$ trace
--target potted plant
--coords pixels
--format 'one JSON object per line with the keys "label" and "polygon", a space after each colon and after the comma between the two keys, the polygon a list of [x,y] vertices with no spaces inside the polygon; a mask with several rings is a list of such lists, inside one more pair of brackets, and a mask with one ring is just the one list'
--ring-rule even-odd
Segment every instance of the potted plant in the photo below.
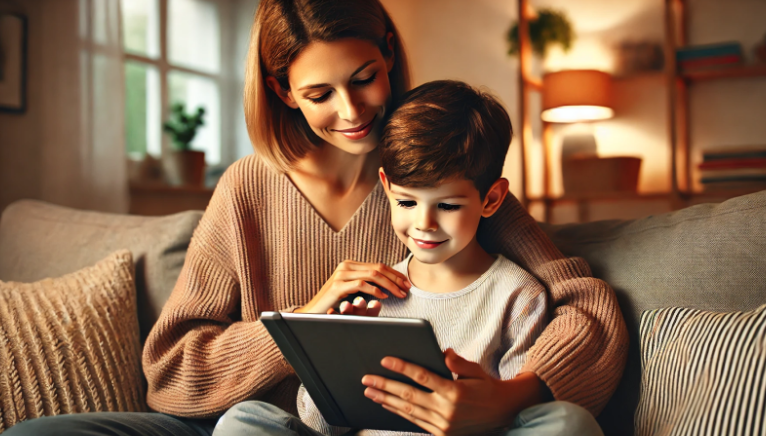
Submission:
{"label": "potted plant", "polygon": [[[564,13],[551,9],[540,9],[537,13],[537,17],[529,21],[529,33],[531,45],[534,53],[544,59],[548,46],[555,44],[560,44],[565,52],[569,50],[574,39],[574,32],[570,22]],[[515,22],[506,34],[506,38],[509,44],[508,55],[516,55],[519,51],[518,22]]]}
{"label": "potted plant", "polygon": [[183,103],[176,103],[172,105],[170,119],[163,124],[163,130],[171,136],[174,150],[164,158],[167,181],[172,185],[191,185],[200,186],[204,183],[205,169],[205,155],[204,151],[191,150],[191,143],[195,136],[198,128],[204,124],[203,117],[206,110],[202,107],[198,107],[195,113],[187,114]]}

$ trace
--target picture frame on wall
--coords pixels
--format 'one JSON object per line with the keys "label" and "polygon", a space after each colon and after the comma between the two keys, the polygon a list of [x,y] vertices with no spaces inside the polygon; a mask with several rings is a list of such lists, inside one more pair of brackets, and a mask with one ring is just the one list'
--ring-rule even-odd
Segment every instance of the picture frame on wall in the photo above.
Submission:
{"label": "picture frame on wall", "polygon": [[27,27],[27,20],[25,16],[17,13],[0,12],[0,112],[23,113],[26,109]]}

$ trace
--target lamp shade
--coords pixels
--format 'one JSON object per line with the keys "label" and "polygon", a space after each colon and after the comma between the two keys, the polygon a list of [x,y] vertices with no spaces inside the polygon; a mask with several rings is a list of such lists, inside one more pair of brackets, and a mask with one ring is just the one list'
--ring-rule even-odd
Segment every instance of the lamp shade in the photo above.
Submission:
{"label": "lamp shade", "polygon": [[611,78],[609,74],[598,70],[565,70],[557,72],[545,74],[543,78],[542,108],[543,110],[541,116],[544,121],[564,123],[601,120],[610,118],[614,115],[611,100]]}

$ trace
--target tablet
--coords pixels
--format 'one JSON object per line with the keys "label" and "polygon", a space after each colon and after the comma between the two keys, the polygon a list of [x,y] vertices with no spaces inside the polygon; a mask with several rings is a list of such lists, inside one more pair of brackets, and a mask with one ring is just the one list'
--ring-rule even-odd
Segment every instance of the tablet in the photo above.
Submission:
{"label": "tablet", "polygon": [[427,433],[423,429],[401,417],[384,409],[381,405],[364,396],[365,387],[360,381],[365,374],[379,375],[429,391],[406,377],[383,368],[379,362],[386,356],[394,356],[421,366],[447,379],[452,379],[452,374],[445,364],[443,355],[430,324],[423,319],[372,317],[345,315],[299,314],[272,312],[262,312],[261,320],[287,360],[295,370],[325,420],[331,425],[361,429],[371,429]]}

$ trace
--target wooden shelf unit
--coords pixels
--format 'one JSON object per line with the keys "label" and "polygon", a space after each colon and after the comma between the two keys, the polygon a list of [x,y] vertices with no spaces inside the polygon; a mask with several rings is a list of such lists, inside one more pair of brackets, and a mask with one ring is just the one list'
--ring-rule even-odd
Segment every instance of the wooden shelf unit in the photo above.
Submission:
{"label": "wooden shelf unit", "polygon": [[545,222],[550,220],[552,206],[563,203],[578,203],[578,215],[581,219],[587,216],[587,205],[593,202],[632,201],[649,201],[668,200],[673,210],[707,199],[721,200],[760,191],[758,187],[743,189],[696,191],[692,190],[691,143],[689,112],[689,86],[696,82],[724,79],[751,77],[766,77],[766,64],[747,64],[712,70],[679,72],[676,62],[676,49],[688,44],[687,0],[664,0],[665,42],[664,46],[665,64],[664,72],[649,72],[629,76],[612,78],[619,81],[642,80],[663,80],[666,91],[667,116],[669,152],[671,157],[669,173],[672,189],[666,193],[619,193],[552,196],[550,188],[551,157],[550,142],[545,137],[552,134],[550,123],[543,122],[543,196],[529,196],[527,179],[529,172],[526,158],[531,144],[531,119],[527,108],[530,92],[542,92],[542,80],[531,75],[532,50],[527,31],[529,18],[534,16],[528,0],[518,0],[519,32],[519,87],[520,91],[519,108],[521,127],[522,191],[521,202],[527,207],[535,201],[544,205]]}

